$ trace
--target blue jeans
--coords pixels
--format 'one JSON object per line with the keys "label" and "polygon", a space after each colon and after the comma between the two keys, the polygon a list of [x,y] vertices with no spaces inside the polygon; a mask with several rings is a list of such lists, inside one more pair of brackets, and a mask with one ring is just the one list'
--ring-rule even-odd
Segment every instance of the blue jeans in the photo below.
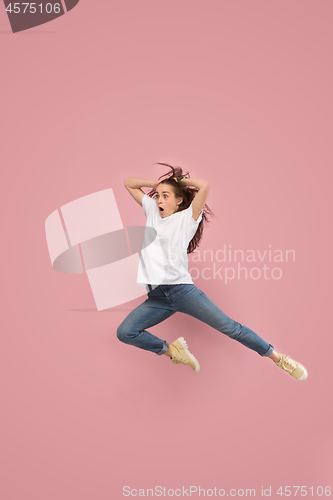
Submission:
{"label": "blue jeans", "polygon": [[210,300],[208,296],[193,284],[185,284],[165,285],[161,284],[147,294],[148,298],[127,316],[117,329],[117,336],[119,340],[127,344],[162,355],[168,350],[169,343],[153,335],[145,330],[160,323],[177,312],[185,313],[198,319],[224,334],[256,352],[262,356],[268,356],[273,352],[274,347],[249,328],[231,319],[217,306]]}

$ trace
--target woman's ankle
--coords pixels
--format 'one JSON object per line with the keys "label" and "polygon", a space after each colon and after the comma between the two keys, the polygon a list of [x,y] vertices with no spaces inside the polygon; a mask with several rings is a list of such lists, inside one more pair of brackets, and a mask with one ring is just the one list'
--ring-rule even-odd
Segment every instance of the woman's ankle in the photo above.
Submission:
{"label": "woman's ankle", "polygon": [[170,357],[171,358],[172,357],[170,345],[169,345],[168,349],[164,354]]}
{"label": "woman's ankle", "polygon": [[268,357],[272,359],[275,363],[278,363],[280,360],[281,359],[279,355],[276,351],[273,351]]}

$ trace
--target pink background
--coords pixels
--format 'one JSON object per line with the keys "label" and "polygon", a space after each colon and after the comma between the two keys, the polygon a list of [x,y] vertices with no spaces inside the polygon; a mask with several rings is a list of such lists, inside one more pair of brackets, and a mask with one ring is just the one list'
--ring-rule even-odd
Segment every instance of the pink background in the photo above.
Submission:
{"label": "pink background", "polygon": [[[194,485],[204,488],[255,488],[258,497],[262,486],[276,488],[291,485],[332,485],[332,292],[332,2],[259,0],[92,2],[82,0],[75,9],[51,23],[13,36],[4,8],[0,8],[1,72],[1,283],[1,498],[5,500],[123,499],[122,488],[187,487]],[[220,280],[197,279],[195,283],[228,315],[254,330],[277,348],[306,365],[310,377],[299,383],[266,360],[195,319],[178,313],[150,331],[171,342],[183,334],[202,367],[198,375],[185,366],[174,366],[169,360],[121,343],[116,337],[116,327],[146,297],[97,313],[86,275],[61,274],[52,269],[47,249],[44,225],[49,213],[72,200],[110,187],[114,190],[124,226],[145,224],[145,214],[123,187],[123,178],[132,176],[154,179],[167,170],[152,164],[159,161],[181,166],[194,177],[207,178],[212,186],[207,203],[216,216],[205,230],[200,250],[228,247],[247,249],[295,249],[295,263],[284,263],[282,280],[233,280],[226,285]]]}

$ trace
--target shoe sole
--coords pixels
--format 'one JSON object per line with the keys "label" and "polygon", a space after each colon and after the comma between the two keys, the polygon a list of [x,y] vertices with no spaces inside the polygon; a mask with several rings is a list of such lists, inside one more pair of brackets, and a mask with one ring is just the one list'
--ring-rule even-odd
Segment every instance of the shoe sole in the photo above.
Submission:
{"label": "shoe sole", "polygon": [[177,339],[182,345],[186,353],[195,364],[195,372],[199,372],[200,370],[200,366],[197,360],[193,354],[189,351],[187,343],[184,337],[181,337]]}

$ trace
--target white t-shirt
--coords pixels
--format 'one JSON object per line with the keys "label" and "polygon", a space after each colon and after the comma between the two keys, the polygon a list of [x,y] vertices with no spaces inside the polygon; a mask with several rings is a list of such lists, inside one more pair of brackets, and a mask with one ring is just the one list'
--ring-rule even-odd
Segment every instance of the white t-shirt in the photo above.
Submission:
{"label": "white t-shirt", "polygon": [[147,218],[144,244],[141,252],[137,278],[137,283],[146,287],[148,292],[148,284],[155,285],[154,288],[160,284],[174,284],[193,283],[191,276],[188,271],[187,247],[194,236],[202,219],[202,210],[196,222],[193,218],[192,209],[192,204],[185,210],[172,214],[168,217],[162,218],[156,202],[157,201],[145,194],[142,200],[143,211]]}

